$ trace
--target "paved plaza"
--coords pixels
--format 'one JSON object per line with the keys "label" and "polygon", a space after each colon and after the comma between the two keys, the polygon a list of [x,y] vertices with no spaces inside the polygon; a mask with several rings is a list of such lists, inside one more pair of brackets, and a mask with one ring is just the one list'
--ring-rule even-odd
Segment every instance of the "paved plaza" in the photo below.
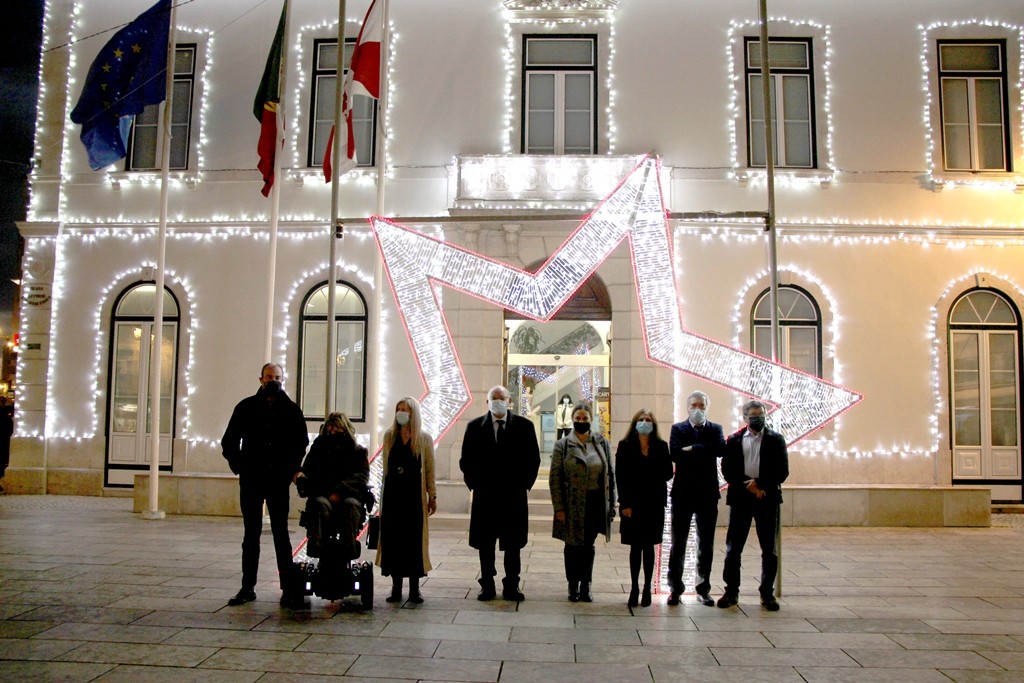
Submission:
{"label": "paved plaza", "polygon": [[[476,601],[477,559],[463,532],[435,531],[431,537],[432,571],[423,585],[424,605],[387,605],[388,582],[377,575],[374,610],[359,611],[356,598],[334,604],[313,597],[308,611],[280,609],[270,536],[264,538],[258,601],[234,608],[225,605],[240,585],[241,518],[171,517],[163,521],[145,521],[130,511],[131,500],[4,495],[0,499],[0,681],[410,681],[497,681],[614,682],[713,681],[720,683],[899,681],[903,683],[951,681],[1020,682],[1024,673],[1024,515],[993,515],[993,528],[948,529],[786,528],[784,534],[782,610],[769,614],[758,605],[756,542],[744,558],[744,584],[739,607],[724,609],[697,605],[690,594],[679,607],[667,607],[662,593],[651,608],[627,608],[627,552],[618,542],[598,545],[593,604],[566,602],[560,542],[536,533],[524,553],[524,603]],[[719,595],[725,529],[718,529],[714,595]],[[302,538],[293,521],[293,542]]]}

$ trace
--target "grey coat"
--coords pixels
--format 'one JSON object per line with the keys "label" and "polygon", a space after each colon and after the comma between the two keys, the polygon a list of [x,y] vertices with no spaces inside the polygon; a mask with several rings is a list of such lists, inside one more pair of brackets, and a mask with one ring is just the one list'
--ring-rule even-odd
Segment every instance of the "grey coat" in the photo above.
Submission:
{"label": "grey coat", "polygon": [[[582,546],[584,542],[584,530],[587,488],[587,469],[583,455],[585,449],[574,431],[556,442],[553,449],[549,480],[550,490],[554,512],[565,511],[565,521],[554,520],[552,536],[572,546]],[[605,516],[604,536],[610,541],[611,523],[615,515],[616,497],[615,474],[608,443],[600,434],[591,432],[590,437],[604,462]]]}

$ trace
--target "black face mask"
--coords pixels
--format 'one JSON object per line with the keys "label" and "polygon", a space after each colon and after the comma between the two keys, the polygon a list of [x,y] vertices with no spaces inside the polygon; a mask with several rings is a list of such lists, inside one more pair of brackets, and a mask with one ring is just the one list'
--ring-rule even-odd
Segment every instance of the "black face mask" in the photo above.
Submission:
{"label": "black face mask", "polygon": [[573,425],[574,431],[578,434],[585,434],[589,432],[591,427],[590,422],[574,422]]}
{"label": "black face mask", "polygon": [[267,381],[263,386],[263,390],[266,395],[271,396],[275,396],[281,392],[282,387],[281,383],[275,380]]}

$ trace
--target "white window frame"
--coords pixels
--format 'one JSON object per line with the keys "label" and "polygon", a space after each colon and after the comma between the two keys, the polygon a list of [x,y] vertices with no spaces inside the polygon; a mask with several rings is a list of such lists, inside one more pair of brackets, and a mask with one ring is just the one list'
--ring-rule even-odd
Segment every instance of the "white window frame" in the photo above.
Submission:
{"label": "white window frame", "polygon": [[[786,38],[769,36],[769,44],[800,44],[806,49],[807,63],[803,68],[769,66],[772,85],[773,125],[775,162],[778,168],[817,169],[817,127],[815,107],[814,52],[812,38]],[[792,78],[805,79],[808,97],[805,106],[808,116],[806,123],[808,130],[808,164],[791,163],[786,157],[786,130],[788,122],[785,115],[786,104],[784,82]],[[760,38],[747,36],[744,40],[744,69],[746,88],[746,115],[747,165],[751,168],[765,168],[765,162],[755,163],[754,158],[755,135],[763,135],[763,129],[755,131],[752,107],[752,87],[760,88],[761,68],[750,65],[749,56],[752,45],[759,45]],[[761,125],[764,126],[764,119],[760,119]]]}
{"label": "white window frame", "polygon": [[[966,173],[989,172],[1002,173],[1011,171],[1012,153],[1010,149],[1008,72],[1006,60],[1006,40],[961,40],[937,40],[935,45],[938,70],[938,81],[937,92],[939,100],[940,132],[942,140],[942,163],[944,171]],[[977,87],[981,81],[994,81],[998,83],[1000,96],[1000,120],[1002,167],[982,167],[979,149],[980,128],[985,125],[977,121]],[[976,71],[964,71],[945,68],[942,58],[943,47],[992,46],[998,48],[1000,64],[998,70]],[[966,82],[968,102],[967,110],[968,120],[966,124],[952,124],[946,121],[945,102],[945,85],[954,81]],[[969,140],[969,167],[952,167],[949,159],[948,132],[951,125],[966,126]]]}
{"label": "white window frame", "polygon": [[[326,354],[323,346],[310,347],[309,336],[314,327],[326,328],[327,314],[309,314],[305,311],[312,297],[327,289],[328,283],[323,280],[310,289],[301,302],[299,322],[299,355],[297,393],[297,402],[302,408],[307,421],[318,423],[324,421],[323,408],[325,379],[322,374],[310,376],[310,367],[315,369],[324,363]],[[362,382],[361,390],[357,398],[343,396],[337,389],[338,372],[334,372],[335,402],[331,410],[343,412],[355,423],[365,423],[367,406],[366,395],[367,385],[369,318],[366,298],[353,283],[342,280],[336,280],[336,296],[348,289],[361,305],[361,314],[336,313],[334,318],[335,330],[335,344],[340,347],[343,342],[342,330],[346,328],[361,329],[361,348],[336,348],[337,365],[346,364],[347,358],[355,354],[361,356],[362,364],[358,369]],[[313,359],[311,363],[306,360],[310,355]],[[316,397],[311,399],[310,392]]]}
{"label": "white window frame", "polygon": [[[333,116],[335,96],[335,90],[324,91],[320,86],[321,79],[334,77],[336,85],[339,81],[336,69],[320,66],[321,49],[336,50],[337,38],[314,39],[310,67],[310,103],[309,107],[306,167],[311,168],[323,168],[323,154],[331,126],[334,122]],[[373,100],[370,118],[355,116],[361,107],[353,106],[353,128],[357,139],[356,148],[360,149],[367,143],[359,144],[368,125],[370,132],[369,155],[356,155],[356,168],[367,168],[375,166],[377,151],[378,101],[365,95],[356,94],[353,103],[365,100]],[[317,104],[320,97],[329,97],[330,109],[332,116],[322,133],[318,133]],[[344,82],[355,45],[356,38],[345,38],[345,65],[339,82]]]}
{"label": "white window frame", "polygon": [[[598,126],[598,108],[599,40],[598,34],[523,34],[521,55],[522,63],[522,103],[520,127],[520,151],[524,154],[543,154],[566,155],[564,126],[567,112],[564,99],[566,76],[572,74],[588,74],[590,78],[590,109],[588,139],[591,145],[587,151],[574,150],[568,153],[575,155],[593,155],[599,153]],[[531,105],[529,98],[531,77],[553,75],[555,79],[553,121],[554,119],[553,146],[552,151],[538,152],[530,144],[530,121]],[[533,66],[528,65],[528,51],[530,41],[569,40],[590,42],[592,59],[589,66],[555,65]]]}
{"label": "white window frame", "polygon": [[[176,56],[175,61],[174,94],[172,98],[172,150],[169,170],[189,170],[192,157],[192,139],[193,117],[196,98],[195,85],[199,71],[199,46],[195,43],[179,43],[175,45]],[[125,172],[148,172],[159,170],[164,138],[161,133],[164,125],[164,110],[163,103],[146,106],[144,110],[133,123],[125,161]],[[138,140],[137,131],[142,128],[155,128],[155,148],[153,152],[153,165],[142,165],[137,159],[137,155],[142,153]],[[178,55],[191,53],[190,70],[178,70]],[[174,162],[174,149],[184,149],[184,164]],[[183,102],[178,92],[181,86],[187,86],[188,98],[187,102]],[[155,123],[140,123],[138,119],[144,116],[155,117]],[[184,113],[185,123],[174,123],[176,113]]]}
{"label": "white window frame", "polygon": [[[792,367],[790,352],[791,347],[790,340],[793,329],[811,329],[814,333],[814,349],[815,355],[813,372],[808,373],[823,378],[822,369],[823,363],[822,320],[821,308],[813,296],[803,288],[793,285],[781,285],[777,288],[780,293],[790,291],[807,300],[813,309],[815,315],[814,319],[789,317],[788,313],[792,310],[792,306],[785,310],[779,310],[779,357],[782,364]],[[751,348],[753,352],[764,357],[771,357],[771,348],[765,349],[757,347],[758,330],[768,327],[770,340],[770,318],[756,317],[757,310],[762,302],[766,302],[770,291],[765,290],[755,298],[751,311]]]}

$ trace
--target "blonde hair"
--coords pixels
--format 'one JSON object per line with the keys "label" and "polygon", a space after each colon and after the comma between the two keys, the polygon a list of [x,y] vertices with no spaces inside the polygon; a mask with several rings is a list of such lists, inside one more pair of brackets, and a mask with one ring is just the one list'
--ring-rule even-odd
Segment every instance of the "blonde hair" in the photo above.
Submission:
{"label": "blonde hair", "polygon": [[384,448],[390,450],[402,428],[397,421],[397,406],[404,402],[409,408],[410,418],[408,424],[412,436],[410,444],[413,454],[418,460],[425,449],[425,442],[432,438],[422,431],[421,408],[419,402],[413,397],[407,396],[399,399],[395,404],[396,414],[391,426],[384,434],[383,443]]}
{"label": "blonde hair", "polygon": [[344,413],[338,412],[330,412],[327,417],[324,424],[325,429],[328,425],[332,425],[343,430],[354,437],[356,433],[356,431],[351,421]]}

